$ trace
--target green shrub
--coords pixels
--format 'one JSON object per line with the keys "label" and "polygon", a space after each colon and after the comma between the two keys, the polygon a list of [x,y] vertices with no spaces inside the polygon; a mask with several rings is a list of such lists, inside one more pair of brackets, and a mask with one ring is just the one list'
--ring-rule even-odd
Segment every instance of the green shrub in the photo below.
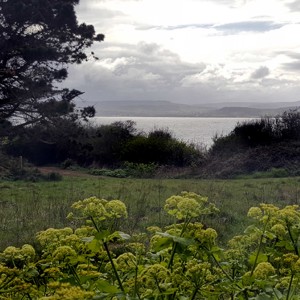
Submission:
{"label": "green shrub", "polygon": [[149,164],[166,165],[182,167],[191,165],[196,163],[197,165],[203,158],[203,153],[193,145],[188,145],[175,139],[168,131],[158,130],[148,133],[148,136],[139,135],[134,137],[125,144],[122,150],[121,156],[123,161],[141,164]]}
{"label": "green shrub", "polygon": [[89,171],[89,174],[99,176],[104,176],[120,178],[124,178],[128,177],[126,170],[120,169],[107,169],[104,168],[100,169],[93,169]]}
{"label": "green shrub", "polygon": [[124,165],[126,172],[129,176],[139,178],[150,178],[154,176],[156,171],[158,167],[155,163],[143,164],[145,163],[139,163],[125,162]]}
{"label": "green shrub", "polygon": [[56,172],[50,172],[50,173],[43,176],[44,179],[45,177],[45,180],[50,181],[61,181],[63,179],[62,175]]}

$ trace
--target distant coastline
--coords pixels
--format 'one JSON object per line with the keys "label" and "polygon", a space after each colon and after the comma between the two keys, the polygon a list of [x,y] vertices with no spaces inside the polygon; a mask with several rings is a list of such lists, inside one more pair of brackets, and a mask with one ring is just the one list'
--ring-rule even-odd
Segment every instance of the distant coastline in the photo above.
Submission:
{"label": "distant coastline", "polygon": [[236,103],[232,102],[216,103],[197,105],[175,103],[168,101],[102,101],[95,104],[96,114],[99,117],[150,117],[186,117],[217,118],[254,118],[266,116],[272,116],[280,114],[288,110],[300,108],[300,101],[296,102],[259,103],[251,102],[240,102]]}

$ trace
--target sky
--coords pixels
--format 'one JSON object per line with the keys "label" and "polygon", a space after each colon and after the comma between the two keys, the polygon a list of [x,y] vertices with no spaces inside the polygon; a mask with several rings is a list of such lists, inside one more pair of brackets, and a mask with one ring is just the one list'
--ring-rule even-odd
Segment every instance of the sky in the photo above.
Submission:
{"label": "sky", "polygon": [[98,101],[127,100],[149,101],[162,100],[190,104],[201,104],[217,102],[287,102],[300,100],[300,0],[171,0],[81,0],[76,9],[78,21],[94,25],[97,32],[105,34],[105,41],[94,45],[89,51],[93,51],[99,60],[91,60],[84,64],[70,67],[68,80],[64,83],[69,87],[83,91],[82,101],[92,105]]}

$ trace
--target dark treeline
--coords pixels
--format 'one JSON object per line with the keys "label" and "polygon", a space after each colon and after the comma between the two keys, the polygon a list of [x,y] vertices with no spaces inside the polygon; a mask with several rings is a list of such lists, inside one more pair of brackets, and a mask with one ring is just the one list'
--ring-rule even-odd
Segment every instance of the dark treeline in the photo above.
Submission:
{"label": "dark treeline", "polygon": [[77,122],[71,122],[65,119],[60,119],[58,123],[51,125],[36,124],[22,128],[3,148],[7,154],[15,156],[22,156],[35,165],[64,164],[68,164],[72,163],[81,166],[86,167],[90,166],[116,168],[120,167],[126,162],[175,166],[180,167],[190,166],[194,164],[198,164],[203,158],[202,153],[192,145],[189,145],[177,140],[166,130],[156,130],[146,134],[138,133],[135,127],[135,123],[131,121],[113,123],[109,125],[102,125],[94,126]]}
{"label": "dark treeline", "polygon": [[78,165],[82,167],[116,169],[123,168],[129,163],[136,164],[162,166],[166,172],[175,167],[184,169],[184,175],[209,178],[231,178],[240,175],[272,171],[274,176],[300,175],[300,112],[296,110],[286,112],[275,117],[265,117],[238,124],[228,135],[215,137],[213,145],[209,150],[204,150],[194,145],[185,143],[174,138],[168,130],[155,130],[147,134],[137,132],[134,121],[118,122],[107,125],[92,125],[78,121],[74,122],[67,119],[61,119],[54,124],[35,124],[21,128],[2,148],[6,154],[14,156],[22,156],[35,165],[46,165],[53,164],[65,167],[72,165]]}
{"label": "dark treeline", "polygon": [[[33,124],[20,128],[12,134],[7,136],[6,142],[1,144],[2,152],[9,156],[20,157],[35,165],[58,165],[66,168],[72,166],[80,166],[85,168],[118,170],[125,169],[127,165],[143,166],[143,175],[154,176],[153,167],[158,168],[161,176],[170,176],[170,171],[176,169],[180,176],[190,176],[206,178],[229,178],[259,172],[269,172],[269,176],[291,176],[300,175],[300,114],[298,110],[286,112],[275,117],[265,117],[238,124],[228,135],[215,137],[213,145],[209,150],[201,149],[195,145],[185,143],[174,138],[168,130],[155,130],[147,134],[138,132],[133,121],[117,122],[107,125],[92,125],[88,122],[76,121],[66,118],[60,118],[54,123],[44,123]],[[99,175],[106,175],[100,171]],[[114,173],[120,176],[124,176],[119,173]]]}

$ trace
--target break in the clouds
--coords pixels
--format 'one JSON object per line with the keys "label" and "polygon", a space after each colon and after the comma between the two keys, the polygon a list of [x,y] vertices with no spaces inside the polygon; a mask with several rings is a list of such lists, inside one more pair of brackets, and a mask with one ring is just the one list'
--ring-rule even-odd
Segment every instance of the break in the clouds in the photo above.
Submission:
{"label": "break in the clouds", "polygon": [[169,26],[152,26],[154,27],[146,26],[141,26],[136,29],[143,30],[148,30],[152,29],[159,30],[172,30],[195,29],[214,29],[218,31],[222,34],[234,34],[246,32],[265,32],[278,29],[284,26],[286,24],[277,24],[271,21],[256,21],[253,20],[249,21],[245,21],[232,23],[218,24],[184,24]]}
{"label": "break in the clouds", "polygon": [[79,21],[93,24],[98,32],[104,33],[106,37],[104,42],[92,48],[100,60],[70,68],[70,75],[66,85],[84,90],[83,100],[91,103],[104,100],[166,100],[184,103],[198,103],[228,101],[291,101],[299,100],[300,84],[300,41],[297,37],[300,29],[300,1],[286,0],[209,0],[82,0],[77,10]]}

